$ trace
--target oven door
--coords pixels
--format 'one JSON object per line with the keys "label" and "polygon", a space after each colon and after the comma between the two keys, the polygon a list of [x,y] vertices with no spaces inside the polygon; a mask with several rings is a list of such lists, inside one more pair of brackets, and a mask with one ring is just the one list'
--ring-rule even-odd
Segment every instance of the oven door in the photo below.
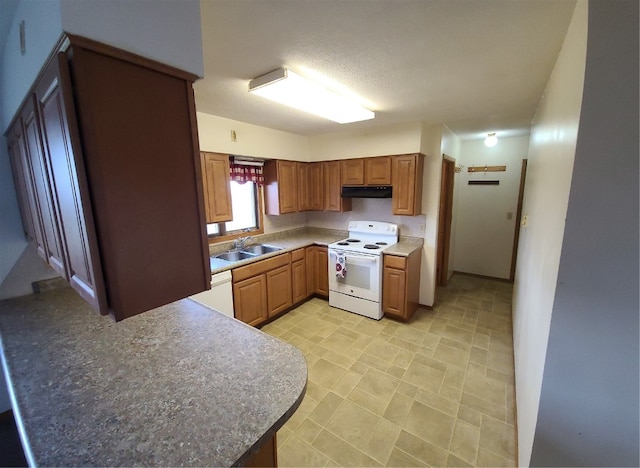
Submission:
{"label": "oven door", "polygon": [[[381,292],[381,256],[329,249],[328,269],[329,279],[329,290],[376,302],[380,302]],[[336,265],[338,260],[338,254],[344,255],[346,271],[345,278],[337,277]]]}

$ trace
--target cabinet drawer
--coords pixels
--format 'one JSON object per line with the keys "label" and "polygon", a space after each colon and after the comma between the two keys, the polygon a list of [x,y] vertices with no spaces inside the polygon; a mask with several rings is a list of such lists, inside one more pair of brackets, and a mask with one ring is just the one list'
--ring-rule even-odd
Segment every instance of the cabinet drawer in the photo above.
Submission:
{"label": "cabinet drawer", "polygon": [[306,259],[305,258],[305,250],[304,248],[300,248],[291,252],[291,261],[294,262],[298,261]]}
{"label": "cabinet drawer", "polygon": [[252,263],[242,267],[236,268],[232,270],[232,275],[234,283],[266,272],[285,265],[289,264],[291,255],[288,252],[274,257]]}
{"label": "cabinet drawer", "polygon": [[406,268],[407,261],[406,257],[395,256],[391,255],[384,255],[384,267],[399,269],[405,270]]}

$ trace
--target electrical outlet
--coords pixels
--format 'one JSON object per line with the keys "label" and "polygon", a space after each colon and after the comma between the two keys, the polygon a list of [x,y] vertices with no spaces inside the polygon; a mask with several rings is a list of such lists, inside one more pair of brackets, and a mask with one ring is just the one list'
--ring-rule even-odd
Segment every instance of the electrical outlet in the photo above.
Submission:
{"label": "electrical outlet", "polygon": [[522,218],[521,223],[522,227],[527,227],[528,223],[528,215],[523,215]]}
{"label": "electrical outlet", "polygon": [[231,130],[231,141],[233,142],[237,142],[237,134],[235,130]]}

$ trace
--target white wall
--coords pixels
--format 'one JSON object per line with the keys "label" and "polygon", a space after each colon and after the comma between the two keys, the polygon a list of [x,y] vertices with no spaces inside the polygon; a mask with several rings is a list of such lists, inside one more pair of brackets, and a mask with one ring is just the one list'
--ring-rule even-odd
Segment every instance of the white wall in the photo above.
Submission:
{"label": "white wall", "polygon": [[[483,140],[467,141],[462,142],[458,163],[465,166],[455,177],[457,202],[455,214],[456,226],[454,265],[455,271],[470,273],[504,279],[509,279],[510,275],[514,233],[522,160],[527,158],[529,139],[528,135],[508,138],[500,138],[496,146],[489,148],[484,145]],[[505,172],[469,173],[467,167],[501,165],[507,166]],[[469,180],[498,180],[500,185],[468,185]],[[506,214],[511,212],[511,220]]]}
{"label": "white wall", "polygon": [[531,464],[537,466],[639,466],[639,387],[639,241],[639,121],[638,117],[639,47],[638,0],[590,0],[589,5],[588,36],[584,90],[573,173],[547,350]]}
{"label": "white wall", "polygon": [[[217,152],[234,155],[250,156],[271,159],[282,159],[309,162],[309,141],[308,137],[303,136],[237,121],[199,112],[197,112],[197,118],[200,147],[201,151]],[[236,132],[237,141],[231,141],[231,130]]]}
{"label": "white wall", "polygon": [[62,27],[67,32],[87,37],[173,66],[200,76],[204,76],[204,69],[202,53],[202,42],[199,0],[145,0],[123,1],[85,0],[58,0],[61,6]]}
{"label": "white wall", "polygon": [[419,153],[421,128],[419,123],[409,123],[356,131],[348,131],[309,137],[310,161],[316,161],[354,158],[397,154]]}
{"label": "white wall", "polygon": [[[459,160],[461,152],[461,139],[445,125],[443,125],[442,134],[441,153],[454,161],[457,166]],[[454,263],[456,247],[455,242],[456,234],[458,230],[456,215],[458,204],[457,185],[454,175],[454,182],[452,214],[450,234],[449,256],[448,263],[448,279],[454,274]],[[438,198],[438,203],[441,201]]]}
{"label": "white wall", "polygon": [[405,236],[421,238],[424,236],[425,215],[411,216],[400,216],[392,214],[392,199],[364,199],[354,198],[352,201],[352,211],[342,213],[326,212],[308,212],[308,225],[314,227],[319,227],[328,229],[347,230],[348,222],[354,220],[360,220],[383,221],[398,224],[400,236]]}
{"label": "white wall", "polygon": [[442,159],[443,133],[446,127],[442,125],[423,125],[421,131],[420,152],[425,155],[424,165],[423,186],[422,211],[425,215],[425,226],[423,250],[422,254],[419,303],[423,305],[432,306],[435,300],[437,237]]}
{"label": "white wall", "polygon": [[513,297],[514,353],[518,424],[519,465],[525,466],[529,464],[537,417],[545,357],[560,258],[576,144],[584,78],[587,28],[587,3],[578,1],[562,48],[533,121],[524,198],[523,215],[528,215],[528,226],[521,229]]}
{"label": "white wall", "polygon": [[[39,71],[42,64],[60,36],[62,31],[61,26],[59,2],[53,0],[48,2],[23,1],[18,4],[11,26],[8,39],[1,56],[0,77],[0,122],[2,122],[2,133],[4,133]],[[0,139],[0,220],[0,283],[2,283],[24,250],[27,244],[24,235],[19,213],[5,137]],[[26,54],[21,56],[19,40],[19,23],[24,20],[25,24]]]}
{"label": "white wall", "polygon": [[[0,101],[2,105],[2,120],[3,134],[40,70],[43,63],[62,34],[62,26],[59,0],[43,1],[30,1],[22,0],[18,5],[10,30],[8,39],[2,54],[2,63],[0,77]],[[20,55],[19,26],[21,21],[25,21],[25,37],[26,51],[25,55]]]}

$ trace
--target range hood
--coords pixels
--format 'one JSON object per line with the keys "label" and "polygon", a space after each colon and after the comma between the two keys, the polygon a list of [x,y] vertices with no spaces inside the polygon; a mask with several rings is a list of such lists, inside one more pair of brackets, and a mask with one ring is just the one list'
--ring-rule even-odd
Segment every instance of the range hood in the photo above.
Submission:
{"label": "range hood", "polygon": [[345,198],[392,198],[392,186],[343,186],[341,192],[341,196]]}

